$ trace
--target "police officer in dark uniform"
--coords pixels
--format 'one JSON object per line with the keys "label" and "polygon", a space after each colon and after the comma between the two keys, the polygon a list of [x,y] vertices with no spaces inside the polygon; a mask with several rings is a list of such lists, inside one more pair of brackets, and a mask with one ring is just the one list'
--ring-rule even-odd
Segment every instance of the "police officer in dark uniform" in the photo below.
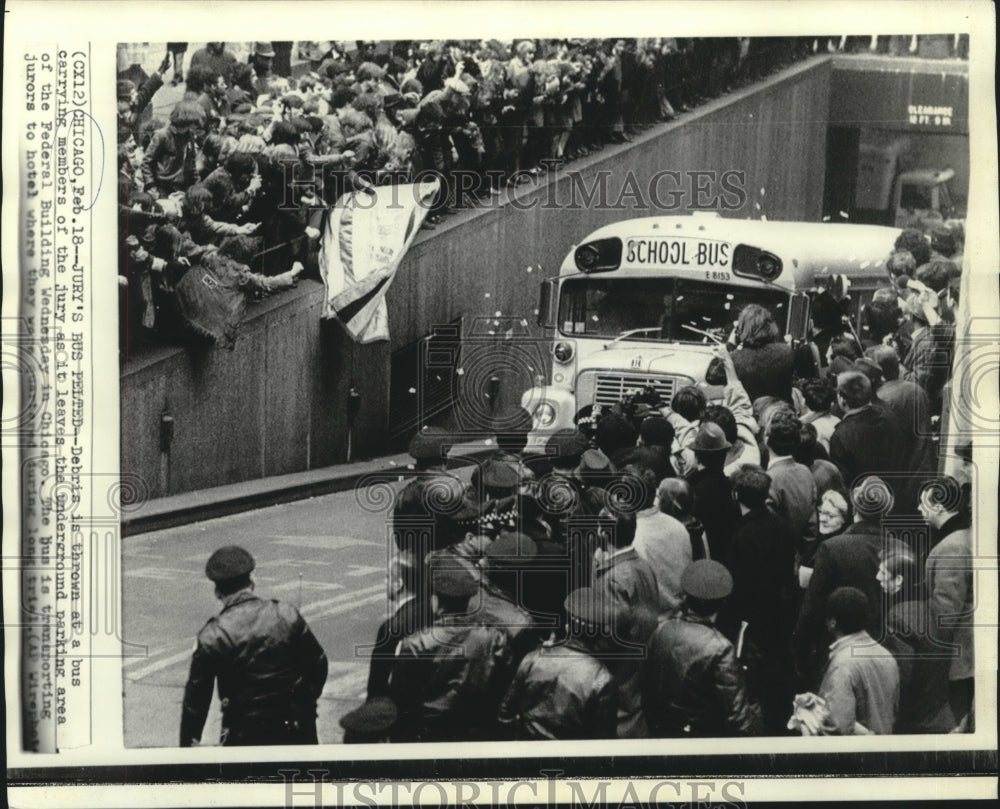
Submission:
{"label": "police officer in dark uniform", "polygon": [[733,580],[725,566],[713,560],[703,559],[692,563],[682,574],[681,583],[686,599],[682,612],[661,622],[649,641],[643,707],[651,737],[714,737],[756,735],[763,731],[759,707],[748,695],[744,674],[732,643],[714,626],[716,617],[733,588]]}
{"label": "police officer in dark uniform", "polygon": [[488,572],[482,583],[477,614],[484,624],[497,627],[505,632],[510,653],[509,662],[511,676],[524,656],[540,642],[538,629],[532,616],[524,607],[524,573],[529,571],[536,557],[537,551],[536,545],[531,538],[521,533],[504,531],[486,547],[484,565]]}
{"label": "police officer in dark uniform", "polygon": [[550,538],[536,538],[537,554],[535,569],[531,576],[525,605],[538,617],[548,615],[550,620],[539,619],[540,626],[555,621],[556,627],[565,624],[564,602],[571,591],[590,583],[592,562],[597,533],[597,516],[586,488],[576,473],[582,457],[590,447],[590,443],[580,429],[568,428],[554,432],[546,444],[546,453],[551,459],[552,471],[538,480],[536,503],[543,518],[551,528]]}
{"label": "police officer in dark uniform", "polygon": [[390,695],[398,707],[399,718],[392,732],[392,741],[465,741],[491,738],[499,699],[490,699],[497,691],[495,675],[505,668],[508,652],[504,633],[497,628],[484,626],[470,606],[470,598],[479,592],[480,584],[470,566],[458,559],[448,560],[437,557],[431,564],[432,604],[435,617],[432,625],[405,638],[400,642],[390,681]]}
{"label": "police officer in dark uniform", "polygon": [[217,679],[222,709],[222,745],[229,746],[298,744],[317,744],[316,703],[326,681],[328,666],[326,655],[297,610],[289,605],[256,596],[250,574],[256,565],[252,555],[240,546],[226,546],[213,553],[206,564],[206,576],[215,583],[215,593],[223,605],[221,613],[208,621],[198,635],[183,702],[180,743],[184,748],[199,743]]}
{"label": "police officer in dark uniform", "polygon": [[528,654],[521,663],[500,707],[498,717],[500,725],[515,739],[615,739],[617,722],[617,701],[615,680],[605,664],[597,657],[601,651],[607,651],[611,637],[610,606],[601,591],[588,587],[575,590],[567,597],[564,605],[568,618],[566,641],[558,644],[548,643]]}

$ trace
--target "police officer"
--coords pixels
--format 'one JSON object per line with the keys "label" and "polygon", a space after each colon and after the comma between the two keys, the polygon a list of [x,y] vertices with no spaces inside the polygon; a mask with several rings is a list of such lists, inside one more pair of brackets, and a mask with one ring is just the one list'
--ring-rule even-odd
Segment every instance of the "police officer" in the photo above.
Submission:
{"label": "police officer", "polygon": [[714,625],[725,599],[732,592],[733,580],[727,569],[720,562],[704,559],[693,563],[682,573],[681,586],[686,598],[681,613],[662,621],[649,642],[646,676],[646,692],[643,704],[650,735],[656,737],[715,737],[759,734],[762,729],[759,708],[748,695],[744,675],[732,644]]}
{"label": "police officer", "polygon": [[452,447],[454,440],[450,433],[441,428],[433,426],[425,426],[413,436],[408,446],[408,452],[414,460],[414,468],[418,471],[443,471],[447,468],[448,454]]}
{"label": "police officer", "polygon": [[537,554],[537,547],[531,538],[521,533],[504,531],[486,547],[483,565],[489,571],[482,583],[478,616],[485,624],[499,628],[506,634],[510,654],[509,663],[511,676],[521,660],[539,641],[538,630],[532,616],[525,608],[524,586],[525,574],[530,572]]}
{"label": "police officer", "polygon": [[537,505],[543,518],[551,528],[551,537],[536,539],[537,557],[536,571],[532,574],[526,606],[540,617],[548,614],[550,621],[539,620],[540,626],[554,621],[556,628],[565,624],[564,602],[571,591],[590,583],[592,575],[592,560],[597,534],[597,515],[588,499],[586,488],[575,474],[581,459],[590,446],[586,436],[575,427],[555,431],[546,444],[546,453],[551,459],[552,471],[537,482]]}
{"label": "police officer", "polygon": [[479,592],[480,584],[471,567],[459,561],[436,557],[431,563],[432,607],[435,617],[431,626],[410,635],[400,642],[390,681],[390,693],[399,710],[399,717],[392,734],[393,741],[464,741],[489,738],[495,724],[497,702],[496,673],[505,668],[508,652],[504,633],[497,628],[484,626],[471,611],[470,598]]}
{"label": "police officer", "polygon": [[215,593],[224,606],[220,614],[210,619],[199,633],[183,701],[180,740],[182,748],[199,743],[216,681],[222,706],[221,743],[226,746],[296,744],[317,744],[316,703],[325,683],[328,667],[326,655],[297,610],[289,605],[256,596],[251,575],[256,563],[249,552],[238,546],[224,546],[213,553],[206,564],[206,576],[215,583]]}
{"label": "police officer", "polygon": [[563,604],[568,617],[566,641],[559,644],[548,643],[528,654],[521,663],[500,707],[498,718],[501,726],[515,739],[584,739],[615,738],[617,721],[615,680],[605,664],[596,656],[611,638],[610,609],[602,591],[587,587],[574,590]]}

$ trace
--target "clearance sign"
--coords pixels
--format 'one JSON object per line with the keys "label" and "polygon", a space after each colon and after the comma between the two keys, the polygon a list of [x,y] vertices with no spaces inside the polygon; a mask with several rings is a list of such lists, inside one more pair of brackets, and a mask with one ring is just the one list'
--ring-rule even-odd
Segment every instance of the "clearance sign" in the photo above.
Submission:
{"label": "clearance sign", "polygon": [[681,237],[644,236],[625,239],[621,268],[626,269],[673,269],[703,271],[727,271],[731,268],[732,254],[732,246],[729,242]]}

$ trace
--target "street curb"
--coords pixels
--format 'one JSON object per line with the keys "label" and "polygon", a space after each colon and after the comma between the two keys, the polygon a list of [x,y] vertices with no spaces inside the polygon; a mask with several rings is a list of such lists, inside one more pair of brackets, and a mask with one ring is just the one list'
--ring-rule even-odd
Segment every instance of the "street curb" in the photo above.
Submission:
{"label": "street curb", "polygon": [[[405,477],[413,473],[407,466],[413,462],[408,454],[345,465],[228,485],[146,501],[122,518],[121,533],[125,537],[162,530],[275,505],[352,489],[364,478],[374,476]],[[447,458],[449,469],[473,465],[495,453],[496,446],[467,446]]]}

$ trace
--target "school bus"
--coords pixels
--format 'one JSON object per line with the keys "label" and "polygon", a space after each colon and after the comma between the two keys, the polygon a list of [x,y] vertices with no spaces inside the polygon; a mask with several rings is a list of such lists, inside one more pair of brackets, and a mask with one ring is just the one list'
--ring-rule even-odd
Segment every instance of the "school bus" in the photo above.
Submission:
{"label": "school bus", "polygon": [[576,414],[587,405],[609,405],[649,385],[668,403],[678,388],[704,381],[715,343],[729,337],[741,308],[753,302],[772,311],[788,342],[808,340],[810,293],[836,280],[849,280],[854,326],[861,303],[870,300],[873,290],[889,284],[886,264],[900,230],[892,227],[835,223],[776,222],[724,219],[713,213],[631,219],[597,229],[568,252],[558,276],[542,282],[538,319],[541,326],[552,331],[550,375],[523,394],[521,404],[534,417],[529,449],[537,450],[552,431],[573,426]]}

